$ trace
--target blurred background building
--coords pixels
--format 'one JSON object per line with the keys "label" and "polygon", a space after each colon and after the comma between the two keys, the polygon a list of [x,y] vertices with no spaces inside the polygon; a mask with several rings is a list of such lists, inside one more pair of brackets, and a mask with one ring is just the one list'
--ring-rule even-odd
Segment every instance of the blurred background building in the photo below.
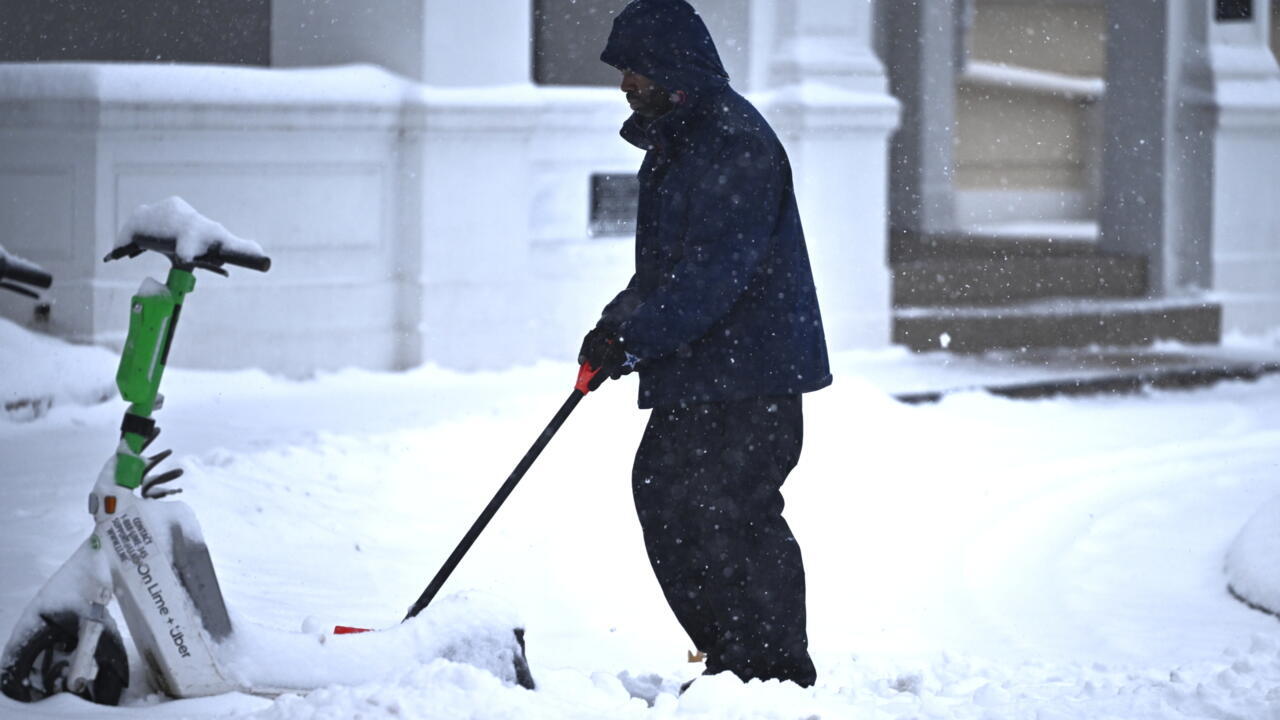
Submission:
{"label": "blurred background building", "polygon": [[[597,61],[613,17],[626,0],[118,0],[7,0],[0,22],[0,244],[55,274],[46,330],[78,341],[120,345],[140,269],[101,262],[125,216],[138,204],[177,194],[239,235],[260,241],[276,261],[270,275],[203,279],[174,362],[205,367],[254,366],[295,374],[343,366],[401,368],[428,361],[467,369],[574,356],[580,336],[629,274],[638,152],[616,136],[627,111],[613,70]],[[713,33],[733,83],[769,116],[790,153],[829,337],[834,349],[904,345],[917,350],[1148,345],[1160,339],[1216,344],[1226,332],[1280,333],[1280,3],[1247,0],[692,0]],[[29,304],[0,305],[4,316],[32,324]]]}

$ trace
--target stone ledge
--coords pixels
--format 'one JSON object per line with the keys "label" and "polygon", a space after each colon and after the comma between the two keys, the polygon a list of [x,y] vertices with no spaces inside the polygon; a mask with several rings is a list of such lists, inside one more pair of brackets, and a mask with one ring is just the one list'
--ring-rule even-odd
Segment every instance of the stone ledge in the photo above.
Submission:
{"label": "stone ledge", "polygon": [[938,402],[948,394],[981,390],[993,395],[1014,399],[1041,399],[1064,396],[1087,396],[1107,394],[1134,394],[1150,390],[1191,389],[1210,386],[1228,380],[1254,381],[1266,375],[1280,373],[1280,362],[1258,364],[1214,365],[1115,374],[1102,377],[1072,377],[1024,383],[996,384],[939,391],[900,393],[894,396],[896,400],[908,404],[921,404]]}

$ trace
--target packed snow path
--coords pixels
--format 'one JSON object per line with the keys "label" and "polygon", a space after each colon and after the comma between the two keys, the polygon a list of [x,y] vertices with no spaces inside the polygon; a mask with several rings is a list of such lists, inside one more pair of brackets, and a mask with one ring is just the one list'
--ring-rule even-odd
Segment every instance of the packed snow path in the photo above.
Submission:
{"label": "packed snow path", "polygon": [[[445,593],[473,587],[501,597],[523,616],[538,692],[505,686],[483,671],[441,660],[420,666],[387,666],[384,680],[273,700],[237,695],[174,702],[130,690],[128,717],[690,718],[1022,718],[1280,717],[1280,621],[1234,602],[1226,592],[1222,560],[1235,535],[1258,507],[1280,493],[1280,379],[1134,397],[1019,402],[966,393],[933,406],[902,406],[858,380],[855,355],[838,358],[836,386],[806,398],[806,452],[787,486],[788,516],[802,544],[809,574],[810,633],[821,679],[814,690],[709,677],[680,699],[668,691],[700,668],[683,662],[688,643],[669,615],[647,566],[629,497],[629,465],[645,416],[634,409],[632,382],[612,383],[583,402],[452,578]],[[297,383],[256,373],[170,372],[157,447],[174,447],[187,502],[199,515],[229,604],[238,617],[285,630],[337,622],[375,627],[394,625],[571,388],[574,367],[548,364],[500,373],[460,374],[428,369],[401,374],[346,372]],[[4,459],[0,631],[6,638],[21,607],[89,530],[83,496],[114,445],[122,403],[84,406],[64,400],[36,420],[0,419],[0,454]],[[0,699],[0,717],[111,717],[114,712],[63,695],[33,707]],[[86,358],[77,398],[97,382],[110,386],[112,358],[96,353]],[[626,686],[660,688],[654,707],[627,693]]]}

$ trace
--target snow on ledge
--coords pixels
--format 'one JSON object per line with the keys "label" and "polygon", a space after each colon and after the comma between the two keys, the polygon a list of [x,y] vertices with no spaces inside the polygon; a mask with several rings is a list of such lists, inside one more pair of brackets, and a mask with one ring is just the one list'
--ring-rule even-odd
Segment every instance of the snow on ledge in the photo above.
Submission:
{"label": "snow on ledge", "polygon": [[967,85],[1016,89],[1069,98],[1085,100],[1096,100],[1101,98],[1105,91],[1105,82],[1102,78],[1076,76],[998,63],[978,61],[967,61],[959,81]]}
{"label": "snow on ledge", "polygon": [[962,226],[961,235],[969,237],[1032,240],[1041,240],[1047,243],[1055,241],[1097,242],[1100,234],[1100,226],[1096,221],[1064,220],[1014,220],[1012,221],[981,223],[967,223]]}
{"label": "snow on ledge", "polygon": [[626,108],[620,92],[612,88],[582,87],[542,87],[529,83],[475,87],[448,87],[424,85],[369,64],[300,68],[268,68],[219,65],[140,63],[43,62],[39,63],[0,63],[0,102],[53,100],[72,101],[96,101],[108,104],[214,105],[237,106],[370,106],[395,108],[404,104],[491,106],[513,106],[549,103],[599,104],[606,102]]}
{"label": "snow on ledge", "polygon": [[374,65],[355,65],[320,68],[286,69],[215,65],[144,63],[92,63],[57,62],[53,63],[0,63],[0,101],[64,100],[130,104],[309,105],[399,105],[416,84]]}
{"label": "snow on ledge", "polygon": [[620,91],[609,87],[541,87],[528,82],[503,85],[446,87],[422,84],[373,65],[302,68],[260,68],[220,65],[68,62],[64,63],[0,63],[0,126],[49,128],[53,127],[203,130],[221,128],[286,130],[423,128],[472,130],[514,129],[522,132],[534,127],[618,126],[629,112]]}
{"label": "snow on ledge", "polygon": [[[629,112],[617,88],[540,86],[529,83],[467,87],[428,86],[369,64],[304,68],[274,68],[188,64],[54,62],[50,63],[0,63],[0,125],[50,127],[73,126],[138,128],[169,127],[184,129],[235,128],[385,127],[430,125],[470,129],[617,125]],[[777,110],[808,109],[805,124],[883,128],[897,124],[898,104],[889,94],[851,90],[814,81],[750,94],[756,105]],[[66,103],[82,104],[88,112],[68,111]]]}
{"label": "snow on ledge", "polygon": [[1246,524],[1229,549],[1226,560],[1226,571],[1229,588],[1234,595],[1250,605],[1280,616],[1280,495],[1262,506]]}
{"label": "snow on ledge", "polygon": [[177,253],[180,258],[189,261],[207,252],[212,246],[217,245],[223,249],[261,256],[266,254],[256,242],[238,237],[227,230],[223,225],[203,216],[180,197],[173,196],[157,203],[141,205],[132,212],[123,224],[115,242],[117,248],[129,244],[134,234],[177,238]]}

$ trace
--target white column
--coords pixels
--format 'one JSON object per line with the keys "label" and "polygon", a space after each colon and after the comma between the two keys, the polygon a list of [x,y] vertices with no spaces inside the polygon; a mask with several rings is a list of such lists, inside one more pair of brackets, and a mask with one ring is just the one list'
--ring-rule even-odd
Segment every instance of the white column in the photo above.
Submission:
{"label": "white column", "polygon": [[419,0],[424,6],[423,82],[429,85],[446,87],[527,84],[532,82],[532,7],[530,3],[507,0]]}
{"label": "white column", "polygon": [[379,0],[375,3],[353,2],[334,2],[330,0],[271,0],[271,61],[274,66],[291,67],[369,63],[379,65],[410,79],[422,81],[424,51],[423,22],[424,0]]}
{"label": "white column", "polygon": [[398,74],[429,85],[449,87],[520,84],[531,82],[532,8],[527,4],[514,4],[508,0],[379,0],[375,2],[337,2],[333,0],[272,0],[272,64],[278,66],[306,66],[357,63],[376,63]]}
{"label": "white column", "polygon": [[1215,20],[1210,9],[1211,41],[1210,54],[1214,76],[1218,123],[1214,137],[1215,147],[1213,186],[1213,287],[1223,306],[1223,331],[1261,332],[1280,327],[1280,70],[1269,46],[1270,1],[1254,0],[1251,18],[1242,20]]}
{"label": "white column", "polygon": [[1106,98],[1104,108],[1103,190],[1099,216],[1101,246],[1107,250],[1147,257],[1151,296],[1186,295],[1208,289],[1210,282],[1210,245],[1214,115],[1211,75],[1208,66],[1205,8],[1213,4],[1109,0],[1108,11]]}
{"label": "white column", "polygon": [[807,0],[770,0],[776,7],[776,30],[770,51],[770,88],[760,103],[781,137],[792,161],[795,184],[830,349],[886,346],[890,340],[891,303],[886,228],[888,135],[897,124],[898,104],[887,92],[884,71],[872,48],[872,0],[818,3]]}
{"label": "white column", "polygon": [[844,89],[872,93],[885,93],[886,83],[883,67],[874,52],[872,38],[872,4],[870,0],[854,0],[843,2],[805,2],[801,0],[776,0],[777,33],[771,66],[771,83],[775,86],[785,86],[810,81],[826,82]]}
{"label": "white column", "polygon": [[890,153],[890,221],[892,227],[924,235],[944,233],[955,229],[955,192],[953,182],[956,78],[963,55],[960,27],[961,0],[933,0],[929,2],[882,2],[878,5],[882,54],[887,64],[893,94],[902,104],[902,124],[894,135]]}
{"label": "white column", "polygon": [[407,267],[416,264],[417,282],[405,282],[402,297],[411,301],[418,294],[416,310],[421,351],[414,359],[462,369],[499,368],[532,358],[536,341],[529,330],[541,309],[531,296],[529,271],[531,196],[530,141],[539,116],[539,103],[531,93],[473,89],[461,91],[428,91],[421,106],[406,112],[404,145],[407,192],[414,193],[421,206],[404,214],[406,223],[415,223],[420,250]]}
{"label": "white column", "polygon": [[529,270],[531,195],[530,139],[537,123],[541,104],[531,84],[532,7],[526,2],[515,7],[507,0],[420,0],[423,10],[422,82],[429,86],[422,113],[409,113],[407,127],[420,138],[412,145],[422,206],[420,212],[420,332],[422,360],[466,369],[505,367],[533,356],[536,342],[530,329],[539,309],[530,296]]}

